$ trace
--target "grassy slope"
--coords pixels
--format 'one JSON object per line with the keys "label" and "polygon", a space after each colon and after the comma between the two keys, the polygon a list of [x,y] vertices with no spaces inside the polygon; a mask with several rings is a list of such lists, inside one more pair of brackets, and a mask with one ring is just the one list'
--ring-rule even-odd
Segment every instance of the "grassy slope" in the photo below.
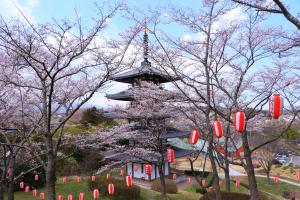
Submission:
{"label": "grassy slope", "polygon": [[[84,192],[86,197],[85,200],[92,200],[92,192],[88,190],[87,185],[87,179],[83,180],[79,185],[75,180],[70,181],[69,180],[67,184],[63,184],[61,178],[60,178],[56,186],[57,191],[57,195],[59,194],[63,194],[64,199],[67,199],[67,195],[72,194],[74,199],[78,199],[79,194],[80,192]],[[176,199],[185,200],[198,200],[199,198],[199,194],[183,191],[177,194],[171,194],[164,200],[178,200]],[[161,196],[160,198],[160,193],[151,190],[141,189],[141,200],[162,200]],[[15,195],[15,200],[33,200],[32,192],[28,193],[22,192],[16,192]],[[103,197],[102,197],[98,199],[104,200],[108,200],[111,198]],[[42,188],[39,192],[43,191],[46,192]]]}
{"label": "grassy slope", "polygon": [[[269,185],[266,178],[258,177],[257,178],[257,183],[259,190],[263,191],[264,192],[270,193],[276,196],[280,196],[281,197],[284,190],[293,191],[299,191],[300,189],[300,187],[295,186],[291,185],[281,182],[278,183],[280,184],[275,185],[272,178],[271,183],[270,185]],[[242,176],[241,181],[247,184],[247,177],[243,177]]]}

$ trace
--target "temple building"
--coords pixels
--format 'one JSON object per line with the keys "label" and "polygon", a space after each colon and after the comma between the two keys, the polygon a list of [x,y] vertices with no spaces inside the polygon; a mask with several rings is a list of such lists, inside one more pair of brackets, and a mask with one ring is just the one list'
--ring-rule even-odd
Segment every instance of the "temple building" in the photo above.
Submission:
{"label": "temple building", "polygon": [[[118,82],[129,84],[133,87],[140,87],[140,81],[145,81],[154,83],[158,85],[165,83],[172,82],[180,80],[180,78],[172,75],[164,71],[157,68],[152,67],[151,63],[148,59],[148,35],[146,29],[145,30],[143,40],[144,50],[143,57],[144,59],[139,67],[133,68],[125,72],[114,75],[109,78],[112,80]],[[131,161],[126,163],[126,173],[131,174],[133,178],[140,178],[146,180],[153,180],[159,177],[157,162],[159,161],[150,158],[148,162],[139,159],[132,156],[126,155],[119,155],[118,158],[125,161],[130,160]],[[188,131],[181,131],[170,127],[160,138],[162,143],[166,144],[165,149],[169,146],[172,144],[167,142],[172,141],[170,140],[189,136],[190,132]],[[124,101],[134,101],[133,97],[128,94],[127,90],[114,94],[107,94],[106,97],[111,100]],[[175,159],[181,157],[188,155],[192,152],[192,150],[182,149],[177,146],[173,146],[175,154]],[[149,163],[152,165],[152,173],[150,176],[145,174],[145,165]],[[170,165],[166,160],[164,165],[164,171],[166,176],[171,173]],[[136,143],[135,139],[132,139],[129,143],[129,145],[133,145]],[[112,116],[110,117],[118,118],[118,116]]]}

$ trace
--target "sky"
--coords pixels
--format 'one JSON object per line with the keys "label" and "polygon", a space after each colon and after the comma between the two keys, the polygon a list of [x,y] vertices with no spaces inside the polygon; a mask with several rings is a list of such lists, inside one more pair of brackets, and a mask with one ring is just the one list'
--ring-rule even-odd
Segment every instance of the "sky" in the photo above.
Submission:
{"label": "sky", "polygon": [[[75,19],[76,11],[85,23],[89,23],[90,19],[96,15],[95,2],[99,4],[103,3],[103,0],[0,0],[0,12],[1,16],[7,19],[14,17],[21,17],[19,9],[24,13],[29,20],[35,24],[47,22],[56,19]],[[172,5],[187,7],[191,7],[195,9],[199,8],[200,4],[200,0],[123,0],[129,7],[144,10],[151,8],[161,7]],[[130,25],[128,20],[124,20],[120,16],[112,19],[106,33],[106,38],[117,37],[120,32]],[[106,107],[113,106],[114,102],[109,101],[104,97],[105,93],[98,93],[89,101],[87,106],[94,105],[98,107]],[[266,26],[271,25],[281,25],[287,28],[293,29],[294,27],[289,23],[280,15],[271,15],[266,22]],[[296,16],[300,11],[300,0],[284,0],[283,2],[288,4],[291,11]],[[128,88],[128,86],[124,84],[116,84],[109,89],[109,93],[114,93]],[[175,27],[171,27],[167,30],[175,34],[181,34],[185,37],[191,37],[185,34]],[[238,9],[237,11],[232,13],[229,17],[233,19],[241,17]],[[108,2],[112,3],[117,2],[116,0],[111,0]]]}

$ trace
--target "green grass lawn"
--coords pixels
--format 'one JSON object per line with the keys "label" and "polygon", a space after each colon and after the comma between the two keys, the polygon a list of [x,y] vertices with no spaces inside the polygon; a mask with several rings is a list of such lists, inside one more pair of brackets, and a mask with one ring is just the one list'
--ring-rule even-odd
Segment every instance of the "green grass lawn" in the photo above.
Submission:
{"label": "green grass lawn", "polygon": [[[92,192],[88,190],[87,185],[87,179],[89,178],[85,178],[79,183],[76,182],[76,179],[72,180],[73,181],[68,180],[67,184],[63,184],[61,178],[59,178],[56,186],[57,194],[57,195],[62,194],[64,198],[64,200],[67,199],[67,194],[72,194],[73,198],[77,200],[80,192],[84,192],[85,194],[85,200],[93,200],[92,196]],[[178,200],[176,199],[185,200],[198,200],[199,198],[199,194],[189,192],[185,191],[182,191],[177,194],[169,194],[166,196],[168,197],[163,200]],[[159,192],[157,192],[150,190],[145,189],[141,189],[141,196],[140,200],[162,200],[162,199]],[[31,200],[35,199],[32,195],[32,190],[30,193],[20,192],[16,192],[15,195],[15,200]],[[99,199],[104,200],[108,200],[112,198],[107,197],[100,197]],[[39,192],[43,191],[44,193],[46,189],[40,189]],[[123,199],[126,200],[128,199]]]}
{"label": "green grass lawn", "polygon": [[[235,185],[235,183],[231,182],[230,183],[231,192],[242,193],[247,193],[248,191],[248,189],[247,189],[242,186],[239,187],[241,188],[236,188]],[[197,184],[193,184],[195,185],[192,185],[189,187],[185,189],[185,191],[190,192],[191,192],[195,193],[198,187],[199,188],[201,187]],[[223,179],[223,187],[220,189],[223,191],[225,191],[225,182]]]}
{"label": "green grass lawn", "polygon": [[[280,196],[281,197],[284,190],[293,191],[299,191],[300,189],[300,187],[294,186],[286,183],[280,182],[279,183],[279,184],[274,185],[273,179],[271,179],[271,184],[269,184],[267,183],[267,179],[262,177],[256,177],[257,183],[259,190],[264,191],[262,192],[270,193],[276,196]],[[247,177],[241,177],[241,182],[248,184]]]}

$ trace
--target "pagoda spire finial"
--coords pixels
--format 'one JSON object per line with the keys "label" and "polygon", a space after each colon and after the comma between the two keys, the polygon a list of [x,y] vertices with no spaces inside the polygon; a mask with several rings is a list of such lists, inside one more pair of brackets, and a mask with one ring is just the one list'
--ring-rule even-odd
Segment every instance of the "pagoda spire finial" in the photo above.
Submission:
{"label": "pagoda spire finial", "polygon": [[148,62],[148,40],[147,27],[146,20],[144,26],[144,31],[143,44],[144,48],[143,46],[144,50],[144,61],[147,62]]}

